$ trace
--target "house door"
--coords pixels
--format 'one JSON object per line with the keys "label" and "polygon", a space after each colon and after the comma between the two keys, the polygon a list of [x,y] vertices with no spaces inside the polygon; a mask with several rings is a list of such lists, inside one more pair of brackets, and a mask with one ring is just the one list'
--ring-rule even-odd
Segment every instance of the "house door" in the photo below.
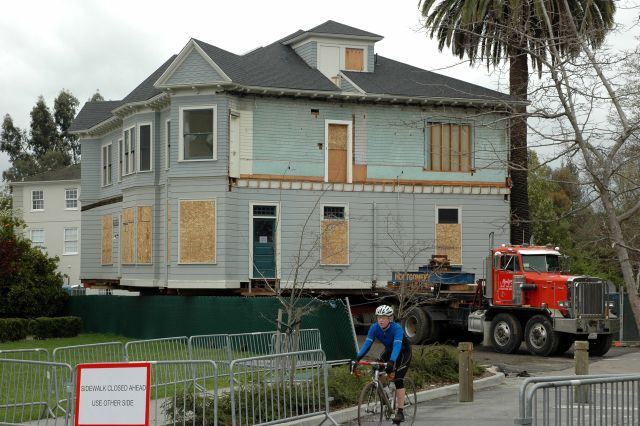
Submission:
{"label": "house door", "polygon": [[336,124],[328,124],[328,142],[327,153],[328,157],[327,176],[327,181],[337,183],[347,183],[348,173],[348,125]]}
{"label": "house door", "polygon": [[230,114],[230,129],[229,139],[230,143],[229,150],[229,177],[236,178],[240,178],[240,140],[240,117],[234,114]]}
{"label": "house door", "polygon": [[276,206],[265,206],[253,205],[253,225],[252,248],[253,256],[252,260],[253,268],[253,279],[276,279]]}

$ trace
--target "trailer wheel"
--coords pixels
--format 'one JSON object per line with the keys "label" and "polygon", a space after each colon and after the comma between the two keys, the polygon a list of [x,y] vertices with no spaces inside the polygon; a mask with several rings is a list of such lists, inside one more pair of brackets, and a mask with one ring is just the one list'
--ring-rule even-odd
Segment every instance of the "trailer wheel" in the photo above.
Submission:
{"label": "trailer wheel", "polygon": [[513,353],[518,350],[522,341],[522,327],[519,321],[512,315],[503,313],[495,316],[492,321],[490,331],[492,345],[497,352],[504,353]]}
{"label": "trailer wheel", "polygon": [[565,333],[558,333],[558,337],[559,341],[555,354],[560,355],[565,353],[573,344],[575,340],[575,336],[571,334]]}
{"label": "trailer wheel", "polygon": [[534,315],[527,323],[525,330],[525,339],[528,349],[531,354],[542,356],[549,356],[556,353],[560,340],[557,332],[553,328],[550,319],[543,315]]}
{"label": "trailer wheel", "polygon": [[610,349],[612,345],[613,341],[613,334],[604,334],[602,335],[598,335],[597,339],[593,340],[589,340],[589,350],[588,348],[589,355],[596,356],[602,356],[606,354]]}
{"label": "trailer wheel", "polygon": [[430,322],[430,318],[428,318],[427,313],[418,307],[413,307],[408,313],[402,321],[402,326],[405,334],[408,338],[411,344],[419,344],[423,342],[429,333],[427,328]]}

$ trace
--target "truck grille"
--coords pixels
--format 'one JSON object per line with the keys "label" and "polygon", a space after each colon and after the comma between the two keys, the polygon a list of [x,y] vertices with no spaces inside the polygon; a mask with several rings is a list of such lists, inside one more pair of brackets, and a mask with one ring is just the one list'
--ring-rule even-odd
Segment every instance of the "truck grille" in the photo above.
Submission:
{"label": "truck grille", "polygon": [[605,291],[606,285],[603,281],[583,278],[578,278],[574,280],[575,290],[575,297],[574,302],[576,316],[589,317],[600,317],[604,316],[605,300]]}

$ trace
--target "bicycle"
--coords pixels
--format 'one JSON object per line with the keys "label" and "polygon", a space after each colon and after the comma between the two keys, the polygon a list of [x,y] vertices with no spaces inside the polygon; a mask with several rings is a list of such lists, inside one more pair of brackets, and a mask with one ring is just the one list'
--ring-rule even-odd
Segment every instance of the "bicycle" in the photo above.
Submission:
{"label": "bicycle", "polygon": [[[372,367],[372,381],[365,385],[360,394],[358,402],[358,425],[368,425],[372,424],[381,425],[383,420],[390,421],[393,419],[396,409],[395,386],[393,382],[393,376],[389,377],[384,370],[386,363],[377,361],[361,361],[356,364],[352,362],[351,369],[351,374],[359,378],[360,374],[357,368],[358,365],[366,365]],[[413,424],[415,420],[417,409],[417,400],[415,386],[411,379],[404,378],[405,398],[404,407],[405,425],[408,426]]]}

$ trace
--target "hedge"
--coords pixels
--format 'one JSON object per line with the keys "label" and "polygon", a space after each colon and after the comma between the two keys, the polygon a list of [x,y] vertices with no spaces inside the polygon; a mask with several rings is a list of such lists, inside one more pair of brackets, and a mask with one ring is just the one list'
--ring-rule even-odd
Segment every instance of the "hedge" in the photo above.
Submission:
{"label": "hedge", "polygon": [[57,317],[53,318],[45,317],[40,317],[30,321],[30,332],[34,337],[36,339],[42,339],[62,337],[73,337],[78,335],[82,328],[82,321],[80,317],[69,316],[65,317]]}
{"label": "hedge", "polygon": [[0,318],[0,342],[12,341],[16,341],[25,339],[28,334],[29,323],[29,319],[17,318]]}

